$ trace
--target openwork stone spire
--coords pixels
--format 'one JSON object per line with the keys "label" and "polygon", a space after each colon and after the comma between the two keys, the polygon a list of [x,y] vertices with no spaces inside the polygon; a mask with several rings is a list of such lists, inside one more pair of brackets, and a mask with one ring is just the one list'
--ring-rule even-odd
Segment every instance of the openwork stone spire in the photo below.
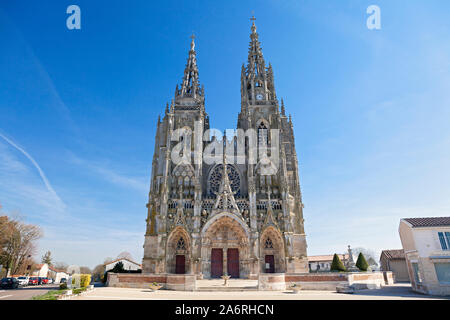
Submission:
{"label": "openwork stone spire", "polygon": [[196,57],[195,44],[195,37],[193,34],[191,37],[191,42],[189,54],[186,66],[184,73],[183,80],[180,89],[177,84],[175,95],[176,95],[176,99],[188,97],[196,99],[201,99],[204,95],[204,91],[203,87],[200,87],[199,80],[199,75]]}
{"label": "openwork stone spire", "polygon": [[222,209],[226,211],[231,210],[239,213],[239,209],[236,203],[234,196],[235,192],[233,192],[230,183],[228,175],[227,165],[226,158],[226,149],[227,139],[225,134],[223,138],[223,168],[222,179],[218,194],[216,192],[217,198],[214,209]]}
{"label": "openwork stone spire", "polygon": [[276,98],[273,70],[271,65],[266,67],[257,30],[255,23],[256,18],[252,17],[251,19],[252,23],[251,30],[247,66],[242,68],[241,73],[241,109],[244,113],[248,110],[248,106],[253,105],[278,105]]}
{"label": "openwork stone spire", "polygon": [[265,71],[265,63],[262,52],[261,45],[259,41],[259,36],[256,31],[257,29],[255,23],[256,18],[252,17],[252,24],[251,31],[252,31],[250,36],[251,40],[249,45],[248,64],[248,74],[252,73],[255,75],[263,74]]}

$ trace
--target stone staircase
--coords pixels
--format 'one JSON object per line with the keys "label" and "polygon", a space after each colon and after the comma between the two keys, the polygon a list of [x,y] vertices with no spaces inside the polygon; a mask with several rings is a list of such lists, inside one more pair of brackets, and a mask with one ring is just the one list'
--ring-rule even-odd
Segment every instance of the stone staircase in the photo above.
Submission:
{"label": "stone staircase", "polygon": [[197,280],[197,291],[202,292],[235,292],[254,291],[258,291],[258,280],[234,279],[229,279],[226,286],[224,286],[224,280],[220,279],[212,279],[210,280]]}

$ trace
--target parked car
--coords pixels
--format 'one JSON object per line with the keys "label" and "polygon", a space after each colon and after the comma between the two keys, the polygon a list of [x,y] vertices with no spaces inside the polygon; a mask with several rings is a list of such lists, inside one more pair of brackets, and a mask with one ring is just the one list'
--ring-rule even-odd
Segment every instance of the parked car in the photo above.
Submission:
{"label": "parked car", "polygon": [[60,283],[67,283],[67,279],[65,278],[61,278]]}
{"label": "parked car", "polygon": [[27,286],[29,283],[29,277],[25,276],[21,276],[17,278],[18,281],[20,286]]}
{"label": "parked car", "polygon": [[48,278],[44,277],[42,277],[41,280],[41,284],[48,284]]}
{"label": "parked car", "polygon": [[15,289],[19,287],[19,282],[16,278],[12,278],[11,277],[7,278],[3,278],[0,283],[0,288],[5,289]]}
{"label": "parked car", "polygon": [[49,278],[48,280],[48,284],[53,284],[54,283],[54,279]]}
{"label": "parked car", "polygon": [[30,277],[29,280],[29,285],[37,285],[39,284],[39,280],[38,277]]}

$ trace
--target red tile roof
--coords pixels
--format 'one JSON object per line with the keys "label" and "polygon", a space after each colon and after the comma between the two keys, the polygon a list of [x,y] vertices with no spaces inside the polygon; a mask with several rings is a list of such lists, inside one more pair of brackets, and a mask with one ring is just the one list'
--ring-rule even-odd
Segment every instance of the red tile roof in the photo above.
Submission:
{"label": "red tile roof", "polygon": [[67,272],[63,270],[57,269],[51,266],[49,266],[49,270],[54,271],[52,272],[63,273],[67,273]]}
{"label": "red tile roof", "polygon": [[386,258],[390,260],[393,259],[405,259],[404,250],[402,249],[395,249],[393,250],[383,250],[381,253],[381,257],[385,256]]}
{"label": "red tile roof", "polygon": [[[315,256],[308,256],[308,262],[321,262],[330,261],[330,263],[333,259],[334,255],[319,255]],[[342,260],[347,260],[349,259],[349,255],[347,254],[338,254],[339,258]]]}
{"label": "red tile roof", "polygon": [[450,226],[450,217],[429,217],[427,218],[408,218],[402,219],[405,221],[411,224],[413,228],[416,227],[435,227],[446,226]]}
{"label": "red tile roof", "polygon": [[142,265],[135,262],[126,258],[120,258],[106,263],[104,264],[103,265],[105,266],[109,264],[117,262],[122,260],[126,260],[132,263],[141,267],[142,267]]}

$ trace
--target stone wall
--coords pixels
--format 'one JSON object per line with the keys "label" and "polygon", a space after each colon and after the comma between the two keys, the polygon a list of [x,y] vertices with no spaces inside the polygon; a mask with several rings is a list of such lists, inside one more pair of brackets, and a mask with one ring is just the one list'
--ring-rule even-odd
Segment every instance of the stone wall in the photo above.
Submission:
{"label": "stone wall", "polygon": [[289,288],[294,283],[301,286],[302,290],[319,290],[332,291],[336,290],[336,287],[342,285],[353,285],[359,287],[365,287],[369,286],[380,288],[381,286],[393,284],[393,279],[392,272],[370,272],[364,273],[360,272],[346,273],[323,272],[323,273],[285,274],[286,288]]}
{"label": "stone wall", "polygon": [[338,285],[344,285],[348,283],[348,278],[347,274],[341,273],[305,273],[303,274],[286,274],[285,278],[287,288],[294,283],[301,286],[302,290],[315,290],[334,291]]}
{"label": "stone wall", "polygon": [[[276,273],[260,273],[258,276],[258,290],[267,291],[283,291],[289,288],[294,283],[301,286],[302,290],[314,290],[335,291],[337,286],[346,285],[352,285],[359,288],[374,287],[378,288],[385,285],[393,284],[393,279],[392,272],[343,273],[331,273],[298,273],[294,274]],[[172,274],[124,274],[108,273],[108,277],[107,286],[115,287],[134,288],[144,288],[148,289],[150,284],[155,282],[161,285],[167,290],[188,291],[193,291],[197,290],[196,279],[198,275],[192,274],[186,274],[182,275]]]}
{"label": "stone wall", "polygon": [[169,290],[188,291],[196,291],[196,276],[189,274],[182,275],[168,274],[126,274],[108,273],[107,286],[111,287],[134,288],[144,288],[148,289],[150,284],[156,282],[164,288]]}
{"label": "stone wall", "polygon": [[286,288],[285,278],[285,274],[283,273],[260,273],[258,276],[258,290],[267,291],[284,291]]}

